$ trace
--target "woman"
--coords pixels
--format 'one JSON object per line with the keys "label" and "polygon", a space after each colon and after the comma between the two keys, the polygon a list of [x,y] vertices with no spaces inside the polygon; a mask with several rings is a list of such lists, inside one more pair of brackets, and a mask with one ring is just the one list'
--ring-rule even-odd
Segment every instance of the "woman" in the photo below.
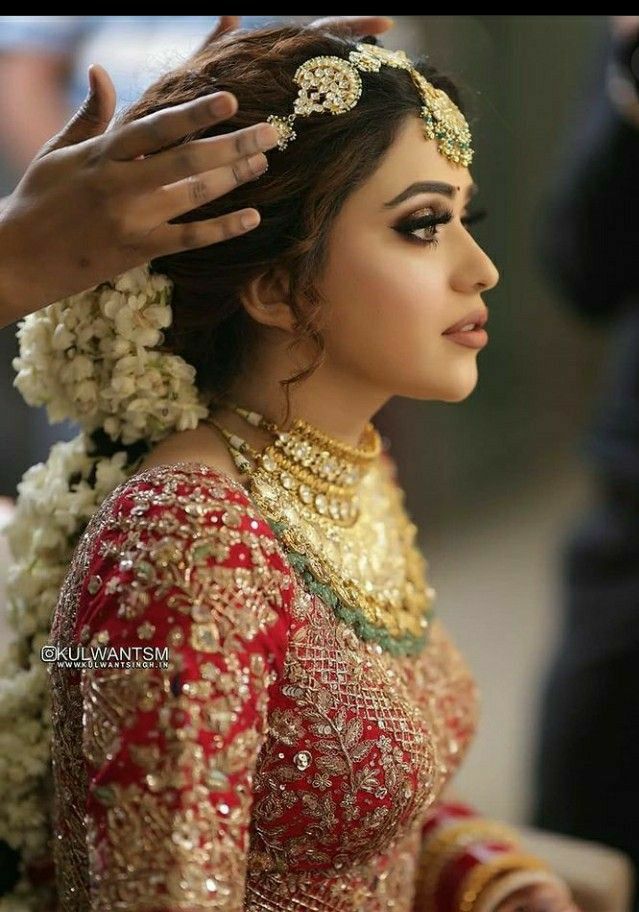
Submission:
{"label": "woman", "polygon": [[[480,295],[497,284],[498,271],[469,232],[471,138],[453,85],[427,65],[413,66],[406,56],[325,32],[280,26],[221,39],[154,85],[127,115],[129,121],[218,88],[238,97],[238,113],[215,132],[270,121],[281,139],[264,176],[185,216],[186,225],[250,204],[260,211],[261,224],[242,239],[156,259],[150,277],[128,276],[95,292],[87,306],[63,302],[48,318],[25,325],[18,381],[27,396],[83,423],[84,436],[35,474],[23,491],[32,511],[14,531],[14,545],[42,549],[22,570],[33,590],[37,565],[74,536],[83,516],[93,513],[62,587],[50,638],[55,648],[157,649],[152,667],[51,667],[55,856],[61,909],[156,908],[390,910],[575,912],[566,886],[517,845],[517,835],[442,795],[471,740],[476,716],[476,688],[462,658],[432,611],[433,597],[391,462],[370,419],[392,395],[457,402],[474,390],[487,310]],[[34,545],[28,535],[35,517],[48,526]],[[92,323],[77,325],[90,306],[97,308]]]}

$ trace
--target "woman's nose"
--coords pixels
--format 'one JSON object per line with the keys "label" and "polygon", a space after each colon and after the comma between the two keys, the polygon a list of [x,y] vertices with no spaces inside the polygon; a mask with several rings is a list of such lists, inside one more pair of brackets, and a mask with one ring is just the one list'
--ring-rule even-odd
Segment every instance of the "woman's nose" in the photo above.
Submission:
{"label": "woman's nose", "polygon": [[500,273],[496,266],[488,255],[484,253],[485,261],[486,261],[485,266],[486,277],[481,280],[483,284],[482,290],[489,290],[495,287],[498,283],[500,279]]}
{"label": "woman's nose", "polygon": [[500,278],[500,273],[491,259],[473,239],[471,250],[465,254],[458,267],[454,283],[457,289],[466,293],[479,293],[490,290],[496,286]]}

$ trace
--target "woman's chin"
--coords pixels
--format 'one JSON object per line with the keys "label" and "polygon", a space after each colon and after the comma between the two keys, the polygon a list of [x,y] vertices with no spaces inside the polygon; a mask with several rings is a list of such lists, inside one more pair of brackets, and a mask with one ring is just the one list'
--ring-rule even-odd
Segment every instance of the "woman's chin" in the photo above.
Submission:
{"label": "woman's chin", "polygon": [[445,382],[434,383],[430,380],[418,385],[418,388],[407,394],[409,398],[421,400],[440,401],[454,403],[463,401],[473,392],[477,385],[478,375],[476,363],[459,371],[453,376],[446,378]]}
{"label": "woman's chin", "polygon": [[458,388],[448,397],[442,400],[444,401],[453,403],[462,401],[469,397],[474,391],[477,385],[478,379],[476,375],[473,381],[464,384],[460,384]]}
{"label": "woman's chin", "polygon": [[441,397],[442,401],[454,403],[463,401],[476,389],[478,378],[477,359],[469,359],[469,363],[462,366],[449,381],[448,388]]}

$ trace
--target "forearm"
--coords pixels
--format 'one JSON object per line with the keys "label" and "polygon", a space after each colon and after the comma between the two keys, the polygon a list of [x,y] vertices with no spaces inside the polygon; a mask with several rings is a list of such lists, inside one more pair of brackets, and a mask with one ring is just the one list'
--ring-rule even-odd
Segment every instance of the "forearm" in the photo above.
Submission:
{"label": "forearm", "polygon": [[[69,115],[62,87],[68,64],[64,56],[21,53],[4,53],[0,58],[0,116],[7,127],[3,136],[3,150],[13,164],[21,173],[45,143],[60,130]],[[26,212],[24,202],[15,204],[15,194],[0,199],[0,328],[55,300],[54,289],[41,276],[38,266],[42,252],[37,246],[43,241],[33,229],[33,217]]]}
{"label": "forearm", "polygon": [[33,251],[26,237],[22,237],[14,216],[11,220],[3,217],[5,199],[0,201],[0,328],[15,322],[26,314],[32,312],[49,303],[45,288],[39,286],[37,268],[37,253]]}

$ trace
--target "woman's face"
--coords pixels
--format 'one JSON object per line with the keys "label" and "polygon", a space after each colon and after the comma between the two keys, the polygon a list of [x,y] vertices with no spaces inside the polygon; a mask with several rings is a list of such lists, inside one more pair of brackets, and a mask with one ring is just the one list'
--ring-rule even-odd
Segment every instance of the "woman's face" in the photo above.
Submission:
{"label": "woman's face", "polygon": [[[377,389],[382,395],[453,401],[463,400],[476,387],[478,348],[468,347],[442,333],[473,311],[486,312],[481,293],[496,286],[500,274],[464,224],[474,186],[469,170],[455,165],[438,152],[435,142],[425,139],[420,118],[410,116],[376,172],[348,198],[332,228],[326,267],[318,284],[327,304],[322,331],[326,346],[325,368]],[[429,223],[426,227],[418,225],[420,218]],[[443,216],[444,223],[431,225]]]}

